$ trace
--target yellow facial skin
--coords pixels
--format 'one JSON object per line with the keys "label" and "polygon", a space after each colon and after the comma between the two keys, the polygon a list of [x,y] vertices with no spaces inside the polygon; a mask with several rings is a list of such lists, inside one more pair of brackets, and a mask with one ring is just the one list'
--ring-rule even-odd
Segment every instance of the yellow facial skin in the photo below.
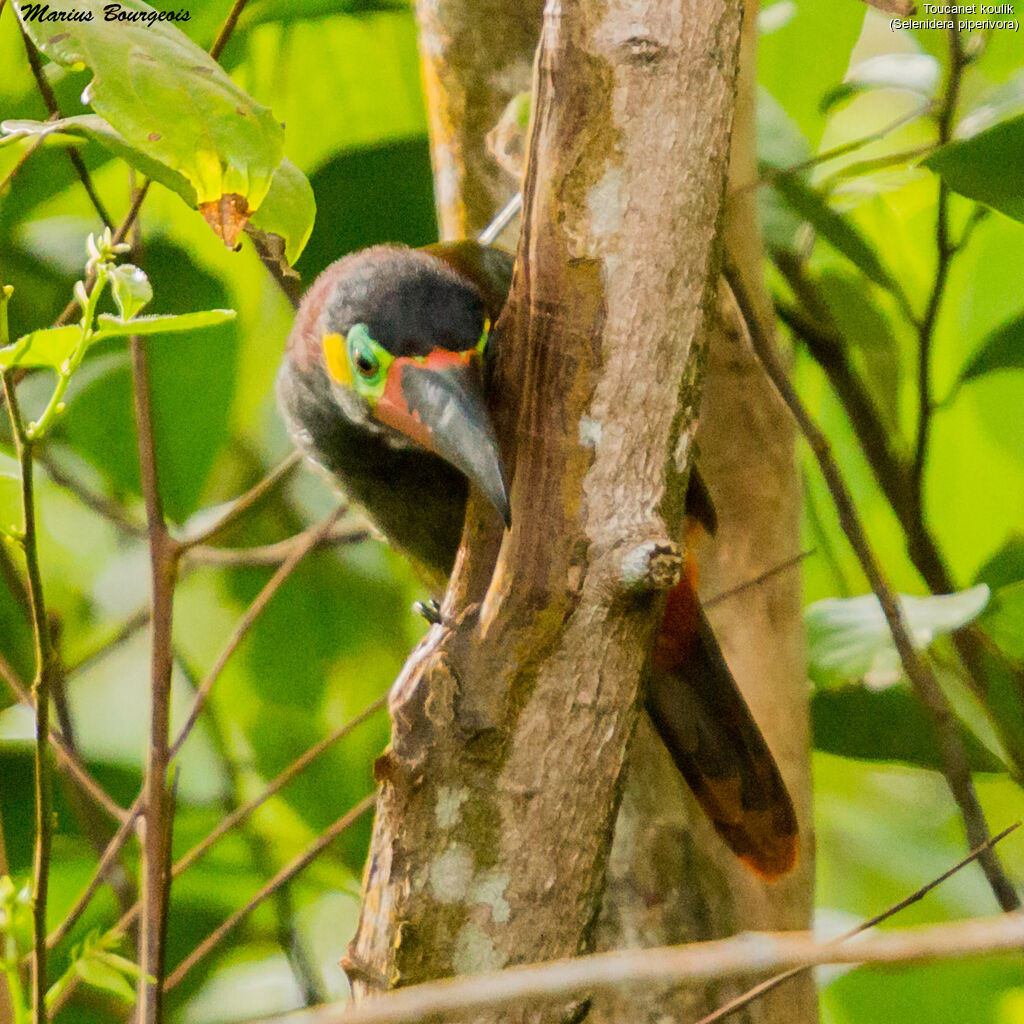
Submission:
{"label": "yellow facial skin", "polygon": [[[340,386],[355,391],[372,404],[383,394],[388,370],[396,358],[370,337],[369,331],[365,324],[360,323],[353,326],[345,336],[333,332],[322,335],[322,343],[327,370],[333,381]],[[491,324],[489,319],[484,321],[484,327],[479,342],[472,352],[481,358],[487,345]],[[426,364],[427,356],[412,357],[414,362]]]}

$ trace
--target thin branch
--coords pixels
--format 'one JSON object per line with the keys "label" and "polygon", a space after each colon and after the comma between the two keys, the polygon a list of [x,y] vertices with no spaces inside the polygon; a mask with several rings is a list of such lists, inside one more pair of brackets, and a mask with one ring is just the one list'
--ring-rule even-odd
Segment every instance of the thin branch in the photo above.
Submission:
{"label": "thin branch", "polygon": [[[56,97],[44,72],[37,48],[26,31],[22,27],[21,32],[29,65],[50,119],[62,117]],[[113,223],[96,191],[90,175],[81,155],[74,146],[68,145],[65,149],[70,161],[82,184],[90,201],[104,225],[113,231]]]}
{"label": "thin branch", "polygon": [[46,943],[49,949],[54,948],[70,931],[90,903],[95,893],[103,883],[116,858],[132,834],[134,825],[143,808],[142,793],[131,806],[120,827],[107,844],[87,885],[60,923],[47,938]]}
{"label": "thin branch", "polygon": [[127,641],[150,622],[150,609],[146,607],[139,610],[121,625],[113,635],[91,650],[80,656],[77,660],[67,667],[67,674],[70,676],[80,672],[94,662]]}
{"label": "thin branch", "polygon": [[[52,806],[52,786],[48,757],[51,685],[56,663],[47,616],[38,553],[34,488],[33,446],[27,435],[12,374],[4,371],[2,379],[20,472],[23,524],[21,542],[25,558],[35,651],[35,675],[31,689],[35,708],[36,730],[34,765],[35,835],[32,894],[33,908],[32,1013],[33,1024],[44,1024],[46,1017],[45,999],[47,987],[46,915],[53,829]],[[8,342],[7,304],[13,290],[7,285],[0,294],[0,345]]]}
{"label": "thin branch", "polygon": [[[792,385],[770,341],[761,329],[743,285],[737,274],[727,268],[726,277],[744,321],[754,350],[776,388],[787,405],[814,454],[833,499],[842,528],[883,611],[905,672],[935,728],[946,780],[963,817],[970,847],[982,847],[991,836],[974,787],[962,741],[957,732],[954,714],[928,663],[918,655],[906,625],[901,607],[872,550],[828,440],[812,419]],[[978,857],[1000,907],[1006,911],[1019,909],[1021,903],[994,850],[988,848]]]}
{"label": "thin branch", "polygon": [[710,598],[700,601],[703,608],[707,609],[760,585],[770,579],[800,564],[814,553],[813,551],[803,551],[798,554],[772,567],[755,577],[717,594]]}
{"label": "thin branch", "polygon": [[184,552],[198,545],[205,544],[260,502],[263,498],[274,490],[301,463],[302,455],[296,450],[260,481],[241,496],[222,506],[213,522],[190,535],[178,540],[180,550]]}
{"label": "thin branch", "polygon": [[[221,567],[258,566],[275,566],[284,563],[296,549],[305,546],[307,536],[305,532],[272,544],[243,548],[222,548],[202,546],[191,549],[187,557],[189,563]],[[370,532],[363,526],[342,523],[320,537],[312,550],[321,550],[360,542],[370,537]]]}
{"label": "thin branch", "polygon": [[248,0],[235,0],[209,51],[210,55],[214,60],[218,60],[231,37],[240,16],[247,4]]}
{"label": "thin branch", "polygon": [[41,464],[52,481],[59,486],[71,492],[82,504],[113,525],[124,534],[136,538],[143,538],[147,536],[147,531],[145,526],[131,518],[120,504],[104,495],[95,492],[82,482],[64,470],[54,459],[49,451],[42,450],[37,457],[37,461]]}
{"label": "thin branch", "polygon": [[839,158],[884,138],[890,133],[930,112],[934,104],[930,101],[924,105],[898,118],[874,132],[815,155],[803,161],[783,167],[776,167],[763,164],[756,179],[731,191],[730,198],[740,195],[747,191],[769,184],[781,177],[797,174]]}
{"label": "thin branch", "polygon": [[[864,921],[832,941],[836,943],[842,943],[874,927],[922,899],[930,892],[978,858],[985,849],[991,848],[1018,828],[1022,822],[1016,822],[994,836],[982,846],[973,850],[956,864],[926,884],[880,913]],[[790,969],[764,981],[699,1020],[695,1024],[713,1024],[730,1016],[791,978],[811,969],[813,965],[805,964]]]}
{"label": "thin branch", "polygon": [[188,717],[170,748],[169,753],[171,757],[176,756],[187,739],[198,719],[213,686],[227,662],[243,638],[278,590],[290,576],[303,558],[319,544],[323,537],[331,531],[338,516],[344,510],[340,507],[320,524],[308,530],[302,535],[303,541],[294,548],[246,610],[213,667],[200,685]]}
{"label": "thin branch", "polygon": [[353,1010],[346,1004],[322,1007],[265,1020],[261,1024],[407,1024],[472,1011],[522,1005],[523,1001],[590,996],[631,986],[701,982],[740,977],[802,965],[849,964],[904,964],[987,955],[1024,947],[1024,915],[1015,914],[879,932],[842,945],[819,942],[808,932],[750,932],[724,939],[658,948],[619,950],[404,987],[369,999]]}
{"label": "thin branch", "polygon": [[163,975],[163,940],[167,909],[165,868],[172,827],[170,798],[167,787],[167,772],[171,757],[169,744],[172,653],[173,596],[177,571],[177,554],[164,519],[156,461],[156,443],[153,430],[147,350],[142,338],[130,337],[133,388],[141,480],[147,518],[151,572],[150,726],[145,778],[145,825],[142,855],[142,886],[144,909],[139,944],[139,1024],[159,1024],[161,1017],[160,979]]}
{"label": "thin branch", "polygon": [[[55,749],[59,765],[79,787],[81,791],[87,795],[115,821],[119,823],[124,820],[128,812],[113,800],[93,777],[75,752],[65,743],[63,738],[51,724],[49,735],[51,743]],[[35,711],[35,703],[31,692],[20,679],[11,665],[0,654],[0,675],[18,701]]]}
{"label": "thin branch", "polygon": [[[369,706],[353,719],[313,746],[282,772],[257,795],[228,815],[205,837],[175,863],[170,871],[175,880],[196,863],[226,834],[236,827],[298,775],[314,760],[386,705],[386,698],[382,698]],[[137,919],[142,903],[137,901],[114,926],[113,931],[122,934],[132,922]]]}
{"label": "thin branch", "polygon": [[309,847],[278,872],[248,903],[233,914],[201,943],[175,970],[167,979],[164,985],[165,992],[173,988],[203,959],[253,910],[307,866],[342,833],[376,805],[376,793],[371,793],[365,797],[353,808],[332,825]]}
{"label": "thin branch", "polygon": [[517,192],[495,216],[487,226],[480,234],[478,239],[481,244],[489,245],[494,242],[517,214],[521,211],[523,199],[521,192]]}
{"label": "thin branch", "polygon": [[[953,257],[957,248],[951,241],[948,214],[950,190],[941,178],[938,184],[938,198],[936,220],[936,270],[933,284],[924,315],[919,326],[918,399],[918,423],[912,475],[916,500],[923,509],[924,503],[923,485],[933,408],[931,393],[931,354],[934,330],[944,294]],[[938,113],[938,144],[945,145],[952,139],[955,116],[966,59],[959,31],[954,20],[949,31],[950,66],[942,105]]]}

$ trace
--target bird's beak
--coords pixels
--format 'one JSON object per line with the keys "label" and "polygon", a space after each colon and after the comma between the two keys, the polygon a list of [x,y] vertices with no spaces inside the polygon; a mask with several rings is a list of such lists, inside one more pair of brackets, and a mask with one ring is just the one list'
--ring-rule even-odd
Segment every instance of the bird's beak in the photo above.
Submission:
{"label": "bird's beak", "polygon": [[509,499],[502,469],[496,436],[484,403],[479,358],[474,351],[458,352],[437,348],[424,358],[396,357],[389,368],[384,393],[376,403],[375,414],[377,419],[404,434],[443,458],[464,473],[498,510],[507,526],[511,526]]}

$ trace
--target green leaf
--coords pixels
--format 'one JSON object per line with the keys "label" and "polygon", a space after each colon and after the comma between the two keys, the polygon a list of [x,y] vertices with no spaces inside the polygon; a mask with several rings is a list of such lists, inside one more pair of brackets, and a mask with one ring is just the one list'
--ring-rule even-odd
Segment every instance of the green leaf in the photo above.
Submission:
{"label": "green leaf", "polygon": [[153,290],[145,273],[138,267],[131,264],[125,264],[115,267],[109,272],[114,298],[121,314],[122,320],[130,320],[153,299]]}
{"label": "green leaf", "polygon": [[[872,593],[845,599],[825,599],[812,604],[804,611],[809,651],[809,673],[817,685],[823,687],[864,679],[877,686],[889,685],[901,677],[900,662],[880,604]],[[974,620],[987,605],[990,594],[989,588],[983,584],[953,594],[919,597],[900,595],[900,601],[907,626],[916,649],[924,649],[939,635],[947,634]]]}
{"label": "green leaf", "polygon": [[961,372],[959,381],[966,382],[1000,370],[1024,369],[1024,313],[990,332],[982,341]]}
{"label": "green leaf", "polygon": [[889,320],[873,301],[873,291],[863,287],[863,282],[852,273],[824,270],[817,282],[818,290],[840,330],[842,337],[851,343],[851,347],[861,358],[869,387],[890,432],[898,437],[899,430],[899,401],[902,379],[899,345]]}
{"label": "green leaf", "polygon": [[871,243],[857,230],[849,220],[831,208],[823,194],[808,185],[798,176],[790,174],[777,176],[771,183],[794,211],[811,224],[817,232],[864,273],[871,280],[888,290],[895,290],[898,286]]}
{"label": "green leaf", "polygon": [[15,366],[28,367],[48,367],[58,370],[70,357],[81,340],[82,332],[78,325],[37,330],[20,338],[12,344],[0,349],[0,367],[8,369]]}
{"label": "green leaf", "polygon": [[[91,21],[43,22],[23,19],[24,0],[13,0],[25,31],[47,56],[68,68],[84,64],[94,72],[83,98],[122,135],[128,145],[141,150],[185,177],[194,191],[196,203],[227,244],[232,245],[246,218],[261,205],[283,156],[284,131],[271,112],[242,91],[213,59],[168,20],[156,20],[159,13],[140,0],[124,0],[118,7],[125,20],[106,21],[104,0],[79,0],[75,4],[55,3],[51,7],[92,13]],[[233,214],[225,217],[225,199]]]}
{"label": "green leaf", "polygon": [[[941,771],[943,764],[932,722],[912,693],[904,687],[892,687],[882,691],[874,691],[862,686],[845,686],[834,690],[817,690],[813,696],[811,706],[813,741],[816,749],[843,756],[865,760],[895,761]],[[957,727],[972,770],[994,772],[1003,770],[1005,766],[958,721]]]}
{"label": "green leaf", "polygon": [[954,190],[970,198],[983,203],[1019,221],[1024,221],[1024,115],[999,123],[966,140],[951,142],[924,159],[923,164],[935,172]]}
{"label": "green leaf", "polygon": [[940,80],[941,70],[939,62],[935,57],[927,54],[895,52],[880,54],[861,62],[849,70],[843,82],[832,89],[823,97],[821,106],[823,111],[829,111],[836,105],[868,89],[896,89],[918,93],[927,98],[935,94]]}
{"label": "green leaf", "polygon": [[[824,3],[818,0],[779,0],[762,8],[757,21],[769,31],[759,39],[757,66],[759,80],[797,123],[813,147],[818,145],[826,119],[819,108],[822,96],[843,78],[849,64],[851,52],[860,34],[867,8],[861,3]],[[814,58],[794,61],[794,55],[810,55]]]}
{"label": "green leaf", "polygon": [[148,149],[133,146],[103,118],[96,115],[80,115],[55,121],[7,120],[0,123],[0,129],[4,134],[0,144],[19,138],[32,137],[50,138],[67,143],[77,143],[84,139],[98,143],[143,174],[173,191],[192,207],[197,205],[196,190],[185,175],[152,156]]}
{"label": "green leaf", "polygon": [[1024,581],[1020,581],[998,588],[994,593],[992,602],[986,610],[982,622],[983,627],[1001,649],[1015,660],[1024,663]]}
{"label": "green leaf", "polygon": [[127,320],[107,314],[100,314],[98,318],[99,329],[93,336],[94,341],[120,336],[135,335],[149,335],[167,333],[178,333],[217,325],[236,318],[235,310],[225,309],[213,309],[183,314],[166,314],[145,316]]}
{"label": "green leaf", "polygon": [[316,214],[316,203],[312,187],[304,174],[285,158],[275,172],[266,198],[251,220],[252,227],[266,235],[280,237],[284,257],[289,267],[293,265],[303,250],[312,232]]}
{"label": "green leaf", "polygon": [[132,1004],[135,998],[134,988],[119,970],[106,963],[98,957],[92,956],[87,956],[75,962],[73,969],[84,982],[97,989],[108,992],[123,999]]}

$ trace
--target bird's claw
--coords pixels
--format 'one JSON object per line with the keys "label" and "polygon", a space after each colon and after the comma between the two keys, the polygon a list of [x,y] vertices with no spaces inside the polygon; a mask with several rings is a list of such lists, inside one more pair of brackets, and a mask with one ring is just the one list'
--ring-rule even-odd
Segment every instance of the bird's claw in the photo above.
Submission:
{"label": "bird's claw", "polygon": [[417,601],[413,603],[413,610],[422,616],[426,621],[432,625],[439,625],[443,622],[439,603],[433,599],[429,599],[425,601]]}

